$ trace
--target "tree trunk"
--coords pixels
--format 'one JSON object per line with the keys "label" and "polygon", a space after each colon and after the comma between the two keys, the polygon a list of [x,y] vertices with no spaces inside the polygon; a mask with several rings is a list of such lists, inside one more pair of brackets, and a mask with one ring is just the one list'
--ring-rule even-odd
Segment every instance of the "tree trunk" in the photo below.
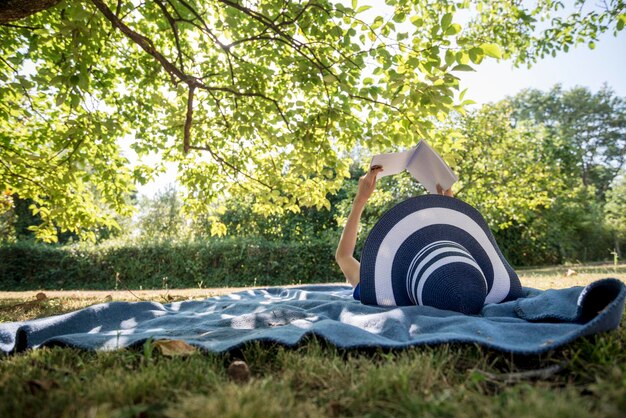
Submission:
{"label": "tree trunk", "polygon": [[0,24],[6,23],[22,19],[39,12],[45,10],[58,4],[61,0],[0,0]]}

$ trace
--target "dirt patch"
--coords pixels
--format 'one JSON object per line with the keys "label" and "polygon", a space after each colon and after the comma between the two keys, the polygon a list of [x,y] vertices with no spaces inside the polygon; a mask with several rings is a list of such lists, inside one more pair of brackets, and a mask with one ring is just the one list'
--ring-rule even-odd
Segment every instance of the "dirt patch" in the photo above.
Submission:
{"label": "dirt patch", "polygon": [[[49,298],[97,299],[126,300],[162,300],[186,298],[187,299],[201,299],[233,293],[248,290],[266,288],[268,287],[227,287],[229,288],[187,289],[147,290],[69,290],[65,291],[49,290],[39,290],[15,292],[11,291],[0,292],[0,300],[5,299],[35,299],[37,294],[43,292]],[[285,288],[296,287],[299,285],[287,285],[285,286],[279,286]],[[330,285],[340,285],[343,283],[330,283]]]}
{"label": "dirt patch", "polygon": [[[177,300],[184,299],[201,299],[254,289],[267,288],[265,287],[227,287],[202,289],[194,288],[187,289],[133,290],[77,290],[59,291],[43,289],[39,290],[16,292],[0,292],[0,299],[28,300],[34,299],[38,293],[43,292],[49,298],[60,298],[87,299],[128,301],[149,300],[167,301],[173,299]],[[577,286],[585,286],[600,279],[610,277],[616,278],[626,283],[626,272],[622,265],[613,272],[609,264],[595,267],[584,266],[564,267],[553,267],[541,269],[523,270],[518,273],[523,286],[545,290],[551,288],[556,289]],[[341,285],[345,283],[326,283],[323,285]],[[296,287],[300,285],[287,285],[279,287]]]}

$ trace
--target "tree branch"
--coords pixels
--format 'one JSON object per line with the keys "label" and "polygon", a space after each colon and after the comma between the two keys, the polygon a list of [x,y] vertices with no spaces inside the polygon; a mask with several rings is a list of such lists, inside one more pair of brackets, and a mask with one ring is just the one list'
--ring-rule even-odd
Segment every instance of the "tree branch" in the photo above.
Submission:
{"label": "tree branch", "polygon": [[34,184],[40,188],[40,189],[45,190],[45,189],[44,185],[35,180],[14,172],[10,169],[12,168],[6,164],[1,160],[0,161],[0,165],[4,166],[7,171],[9,176],[16,178],[22,179],[26,181]]}
{"label": "tree branch", "polygon": [[176,47],[177,48],[179,64],[182,71],[184,71],[184,64],[182,56],[182,51],[179,36],[177,24],[176,20],[172,16],[167,9],[165,4],[160,0],[155,0],[155,2],[159,7],[166,18],[172,29],[174,35]]}
{"label": "tree branch", "polygon": [[[228,93],[236,97],[256,97],[261,98],[272,103],[285,124],[289,129],[289,123],[277,100],[258,92],[241,92],[232,87],[225,87],[211,86],[204,83],[196,77],[187,74],[182,70],[177,67],[158,51],[151,40],[131,29],[114,14],[102,0],[90,0],[103,14],[111,23],[146,52],[157,60],[169,75],[174,83],[183,82],[188,85],[189,89],[200,88],[207,91],[222,92]],[[215,41],[222,46],[221,42]],[[201,16],[197,15],[200,20]]]}
{"label": "tree branch", "polygon": [[22,19],[37,13],[48,9],[58,4],[62,0],[4,0],[0,2],[0,24]]}
{"label": "tree branch", "polygon": [[0,27],[1,26],[18,29],[27,29],[32,31],[40,29],[42,29],[42,27],[40,26],[36,27],[32,26],[28,26],[18,25],[7,23],[0,23]]}
{"label": "tree branch", "polygon": [[160,53],[155,47],[151,40],[140,34],[134,31],[121,21],[102,0],[91,0],[92,2],[111,23],[146,52],[155,58],[167,72],[175,83],[177,79],[190,85],[194,83],[194,79],[179,69]]}
{"label": "tree branch", "polygon": [[193,103],[195,86],[190,86],[188,94],[187,107],[186,119],[184,129],[184,143],[183,141],[184,148],[184,152],[186,155],[189,151],[190,145],[191,127],[193,118]]}
{"label": "tree branch", "polygon": [[307,45],[300,42],[286,33],[270,19],[266,16],[251,9],[228,0],[218,0],[218,1],[239,11],[253,19],[259,22],[266,27],[270,28],[278,35],[286,40],[287,45],[291,46],[292,48],[319,69],[329,71],[330,67],[326,65],[313,53],[309,56],[301,50],[306,49],[310,51],[310,49]]}
{"label": "tree branch", "polygon": [[241,174],[249,179],[258,183],[266,187],[271,190],[274,189],[270,185],[252,176],[245,172],[215,153],[211,147],[207,145],[203,146],[189,146],[189,149],[193,149],[197,150],[208,151],[211,155],[220,165],[228,167],[235,172]]}

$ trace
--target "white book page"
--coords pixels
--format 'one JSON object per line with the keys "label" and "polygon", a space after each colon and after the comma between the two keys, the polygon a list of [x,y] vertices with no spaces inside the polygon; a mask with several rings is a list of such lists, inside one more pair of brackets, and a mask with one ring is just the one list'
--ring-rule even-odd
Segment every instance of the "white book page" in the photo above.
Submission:
{"label": "white book page", "polygon": [[370,168],[374,166],[379,165],[383,167],[383,171],[377,174],[377,179],[385,176],[397,174],[406,169],[415,149],[411,149],[406,151],[395,153],[390,153],[375,155],[372,159],[370,166]]}
{"label": "white book page", "polygon": [[442,158],[422,139],[418,144],[414,154],[407,165],[407,170],[426,188],[429,193],[437,193],[436,185],[438,184],[445,190],[449,189],[458,179]]}

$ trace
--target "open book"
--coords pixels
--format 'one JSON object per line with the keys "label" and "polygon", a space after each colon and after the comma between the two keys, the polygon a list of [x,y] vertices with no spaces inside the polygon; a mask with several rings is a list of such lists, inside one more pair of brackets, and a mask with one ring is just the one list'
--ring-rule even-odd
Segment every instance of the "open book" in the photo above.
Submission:
{"label": "open book", "polygon": [[383,166],[384,171],[378,174],[378,178],[386,176],[397,174],[406,169],[412,176],[426,188],[429,193],[437,193],[436,186],[438,184],[445,190],[449,189],[458,179],[454,173],[444,161],[424,140],[420,140],[416,146],[404,152],[380,154],[373,157],[370,167],[377,165]]}

